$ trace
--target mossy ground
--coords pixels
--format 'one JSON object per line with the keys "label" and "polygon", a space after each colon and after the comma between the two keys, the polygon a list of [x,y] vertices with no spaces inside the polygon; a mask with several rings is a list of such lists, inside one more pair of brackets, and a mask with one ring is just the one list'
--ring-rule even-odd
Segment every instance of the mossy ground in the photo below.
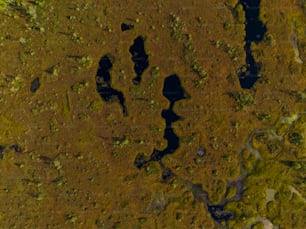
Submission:
{"label": "mossy ground", "polygon": [[[291,34],[296,33],[300,58],[305,62],[305,9],[301,1],[261,1],[261,17],[268,29],[266,41],[252,47],[256,60],[262,63],[262,78],[251,91],[245,91],[240,88],[236,72],[239,67],[245,64],[243,12],[235,5],[237,1],[231,1],[226,5],[221,1],[180,1],[179,5],[174,1],[59,1],[49,0],[45,1],[11,1],[17,4],[5,5],[0,3],[0,93],[0,144],[5,146],[17,143],[23,148],[21,153],[5,152],[0,164],[0,187],[3,191],[0,200],[0,227],[8,228],[191,228],[214,228],[213,220],[201,203],[194,201],[190,190],[178,180],[166,184],[160,182],[161,172],[159,165],[152,163],[142,171],[134,167],[133,162],[139,152],[149,156],[154,148],[163,150],[167,143],[163,137],[165,122],[160,113],[170,105],[162,94],[163,79],[174,72],[180,76],[182,85],[191,98],[177,102],[173,110],[184,119],[173,123],[174,132],[182,139],[180,147],[175,153],[164,158],[163,163],[181,178],[196,183],[201,183],[209,195],[211,201],[217,203],[224,194],[226,182],[237,178],[241,173],[239,152],[246,143],[251,132],[276,126],[276,131],[284,133],[284,141],[277,140],[264,144],[254,141],[254,145],[263,155],[263,159],[256,162],[251,156],[245,160],[247,170],[251,172],[244,183],[248,188],[241,201],[227,205],[238,214],[229,224],[234,228],[248,224],[256,217],[264,217],[284,228],[300,228],[305,218],[305,205],[298,193],[305,199],[305,184],[296,184],[305,174],[304,168],[287,167],[277,160],[305,160],[305,141],[300,145],[291,145],[288,130],[300,132],[305,140],[305,118],[292,121],[292,126],[276,122],[282,117],[292,118],[294,114],[305,112],[305,101],[297,98],[305,89],[305,65],[295,62],[295,55],[290,39]],[[108,53],[114,57],[114,65],[111,71],[113,87],[123,92],[129,113],[129,117],[123,117],[119,104],[103,102],[96,91],[95,77],[100,57]],[[138,35],[144,36],[150,65],[142,77],[141,85],[135,86],[132,81],[135,75],[129,49]],[[40,77],[40,87],[35,94],[30,92],[30,84],[35,77]],[[136,25],[133,30],[121,32],[120,26],[123,21]],[[253,103],[241,104],[246,100],[232,98],[232,94],[239,95],[247,94]],[[267,190],[276,190],[275,199],[265,203]],[[205,156],[199,159],[196,154],[199,147],[206,148]],[[262,120],[256,114],[268,114],[270,119]],[[259,222],[252,227],[261,228]],[[275,149],[276,153],[271,155],[269,151]],[[286,158],[288,150],[293,152]]]}

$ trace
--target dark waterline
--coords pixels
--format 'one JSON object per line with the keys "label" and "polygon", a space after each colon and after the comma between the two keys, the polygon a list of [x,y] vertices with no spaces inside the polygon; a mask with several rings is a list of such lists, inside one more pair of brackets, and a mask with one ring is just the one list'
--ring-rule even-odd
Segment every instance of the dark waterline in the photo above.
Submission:
{"label": "dark waterline", "polygon": [[125,99],[123,93],[119,91],[112,88],[111,85],[111,77],[110,72],[109,72],[113,65],[109,55],[105,55],[99,60],[99,65],[96,76],[96,89],[102,99],[106,102],[114,102],[116,101],[120,103],[124,115],[127,116],[127,109],[125,105]]}
{"label": "dark waterline", "polygon": [[259,74],[261,67],[260,63],[257,63],[254,58],[251,51],[251,42],[259,43],[263,38],[267,30],[266,25],[261,22],[259,18],[260,10],[260,0],[241,0],[238,2],[242,5],[245,12],[245,20],[246,18],[245,27],[246,34],[245,39],[245,45],[244,49],[246,53],[246,70],[238,72],[241,87],[245,89],[251,89],[259,78],[260,78]]}

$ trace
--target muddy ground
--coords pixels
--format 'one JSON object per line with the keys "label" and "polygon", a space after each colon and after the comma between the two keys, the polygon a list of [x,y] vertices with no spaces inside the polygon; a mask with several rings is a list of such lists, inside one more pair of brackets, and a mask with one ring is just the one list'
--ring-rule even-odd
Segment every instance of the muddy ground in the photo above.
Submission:
{"label": "muddy ground", "polygon": [[[9,1],[1,0],[0,5],[0,140],[1,149],[0,172],[0,228],[168,228],[305,228],[305,204],[306,100],[305,59],[306,55],[305,20],[306,5],[305,0],[261,1],[259,18],[266,26],[267,30],[262,41],[251,45],[252,54],[257,63],[261,63],[260,78],[250,90],[241,88],[238,77],[239,69],[246,64],[245,41],[245,12],[237,0],[219,1],[215,0],[191,1],[133,1],[61,0]],[[140,169],[134,164],[138,154],[149,158],[154,150],[163,151],[169,143],[164,137],[164,131],[169,127],[161,113],[172,103],[163,94],[165,79],[173,74],[177,75],[187,98],[175,102],[171,111],[182,118],[170,124],[179,140],[179,146],[174,152],[164,155],[162,160],[148,160]],[[112,66],[109,71],[111,88],[121,93],[124,97],[127,115],[124,111],[117,95],[106,101],[97,90],[97,77],[100,59],[106,55],[112,60]],[[148,64],[141,75],[141,83],[132,82],[136,75],[130,48],[139,35],[143,38]],[[207,205],[217,206],[236,194],[239,198],[224,205],[224,209],[233,213],[231,218],[217,221]],[[228,186],[229,182],[239,180],[243,185],[243,192],[237,194],[237,188]],[[201,184],[201,193],[207,193],[207,199],[196,198],[195,184]],[[166,168],[173,173],[168,179],[162,179]],[[122,22],[128,29],[122,32]]]}

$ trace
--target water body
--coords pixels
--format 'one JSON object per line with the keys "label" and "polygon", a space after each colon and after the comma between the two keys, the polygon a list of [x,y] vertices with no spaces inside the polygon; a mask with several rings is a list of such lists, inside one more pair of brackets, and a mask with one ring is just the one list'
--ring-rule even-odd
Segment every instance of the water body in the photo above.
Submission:
{"label": "water body", "polygon": [[170,104],[168,109],[164,109],[161,113],[166,122],[166,127],[164,133],[164,137],[167,141],[167,147],[162,151],[154,149],[150,156],[146,156],[142,153],[137,155],[134,161],[134,165],[139,169],[143,168],[147,164],[150,162],[155,161],[159,162],[162,170],[162,174],[161,181],[164,182],[168,181],[170,178],[175,177],[187,187],[193,194],[195,200],[198,201],[203,202],[206,209],[211,215],[214,220],[217,227],[222,228],[221,221],[227,221],[233,218],[234,214],[224,209],[226,203],[240,199],[242,192],[242,180],[236,181],[229,183],[227,188],[236,187],[237,193],[235,196],[230,199],[223,198],[218,205],[211,204],[208,197],[208,193],[203,189],[201,184],[194,184],[187,180],[185,180],[179,177],[172,171],[163,164],[162,159],[165,155],[174,153],[178,149],[179,145],[179,137],[175,133],[171,124],[181,119],[182,118],[173,112],[174,103],[180,100],[189,98],[189,95],[185,91],[182,86],[179,77],[175,74],[165,77],[163,91],[163,96],[169,100]]}
{"label": "water body", "polygon": [[[179,146],[179,138],[174,132],[172,127],[172,123],[180,120],[180,117],[173,112],[173,107],[175,102],[189,97],[185,91],[182,87],[178,75],[174,74],[165,78],[164,83],[163,92],[163,96],[167,98],[170,102],[169,108],[162,110],[161,115],[166,121],[166,125],[164,133],[164,137],[167,141],[167,146],[164,150],[160,151],[161,150],[154,149],[150,157],[148,158],[145,157],[144,154],[138,154],[135,159],[134,164],[137,168],[141,168],[149,162],[152,161],[157,161],[161,163],[162,158],[166,155],[174,153]],[[167,169],[161,164],[163,171]],[[168,169],[166,172],[169,173]]]}
{"label": "water body", "polygon": [[134,85],[135,84],[139,84],[141,81],[141,77],[143,73],[148,67],[149,65],[148,56],[145,51],[144,44],[144,38],[140,36],[138,36],[134,41],[133,45],[130,47],[129,51],[132,55],[132,60],[134,63],[134,70],[136,74],[136,76],[133,80]]}
{"label": "water body", "polygon": [[134,28],[134,25],[130,24],[122,23],[121,26],[121,30],[122,32],[130,30]]}
{"label": "water body", "polygon": [[[277,135],[277,129],[272,128],[255,130],[251,132],[248,138],[239,152],[239,159],[240,173],[239,177],[231,181],[227,181],[226,186],[226,190],[221,199],[218,203],[212,203],[209,199],[208,192],[203,189],[202,184],[198,183],[193,183],[186,178],[182,178],[165,166],[162,162],[162,158],[167,154],[174,153],[179,146],[179,137],[173,132],[172,123],[180,119],[180,117],[174,113],[173,108],[175,102],[179,100],[187,98],[178,78],[177,75],[171,75],[165,79],[164,83],[163,94],[170,102],[169,108],[162,111],[162,116],[166,121],[166,127],[164,137],[167,139],[168,143],[167,147],[162,151],[154,149],[150,156],[146,156],[142,154],[137,155],[134,163],[136,167],[140,169],[149,162],[154,161],[158,161],[162,170],[162,182],[167,182],[169,179],[174,177],[177,181],[182,183],[193,195],[195,201],[202,202],[207,212],[209,212],[215,224],[215,228],[228,228],[228,221],[236,217],[237,217],[233,212],[226,210],[226,205],[232,202],[241,201],[244,192],[248,187],[243,186],[245,179],[249,179],[249,175],[253,172],[254,168],[246,168],[244,162],[249,159],[244,159],[243,153],[246,151],[254,156],[254,164],[261,160],[266,160],[265,155],[261,155],[261,152],[255,148],[253,144],[254,138],[258,141],[263,141],[263,144],[267,144],[271,139],[281,145],[284,140],[284,135]],[[255,224],[259,222],[263,223],[264,227],[268,229],[276,228],[269,219],[259,215],[257,218],[247,218],[245,222],[246,226],[243,228],[252,228]],[[302,112],[287,118],[282,118],[280,123],[284,123],[292,125],[299,117],[305,113]],[[291,168],[297,165],[301,166],[302,161],[293,160],[287,159],[289,160],[281,160],[277,162],[283,164]],[[305,203],[305,198],[293,185],[287,184],[292,195],[295,194]],[[293,134],[293,138],[299,140],[300,136],[294,132]],[[231,190],[235,190],[235,194],[228,196]],[[270,179],[279,179],[279,176],[272,177]],[[263,199],[267,202],[272,201],[272,199],[268,200]],[[273,189],[274,194],[278,191]],[[272,189],[265,189],[266,192]]]}
{"label": "water body", "polygon": [[39,77],[36,77],[31,83],[30,90],[33,94],[34,93],[39,89],[40,85],[40,81]]}
{"label": "water body", "polygon": [[5,148],[4,146],[0,145],[0,159],[4,158],[3,157],[3,152]]}
{"label": "water body", "polygon": [[0,145],[0,159],[3,159],[3,153],[9,152],[10,150],[14,150],[16,154],[17,153],[21,153],[22,149],[21,148],[18,144],[14,144],[10,146],[6,146]]}
{"label": "water body", "polygon": [[219,223],[221,223],[223,221],[228,221],[228,220],[233,218],[234,216],[235,215],[231,212],[227,211],[224,209],[224,205],[208,205],[208,210],[210,213],[213,219]]}
{"label": "water body", "polygon": [[[215,224],[216,228],[223,228],[222,223],[234,218],[235,217],[234,213],[226,210],[225,207],[227,203],[240,200],[244,190],[243,181],[246,175],[245,173],[235,180],[227,182],[226,192],[218,204],[212,204],[210,200],[207,192],[203,189],[202,185],[197,183],[195,184],[178,176],[163,164],[162,159],[165,155],[174,153],[179,148],[179,137],[175,133],[171,124],[181,119],[182,118],[173,112],[174,103],[180,100],[189,98],[182,86],[179,77],[175,74],[165,77],[163,89],[163,96],[167,98],[170,103],[168,109],[164,109],[161,113],[162,117],[165,119],[166,125],[164,132],[164,137],[167,141],[167,147],[163,150],[154,149],[150,156],[146,156],[145,154],[141,153],[137,155],[134,161],[134,164],[139,170],[150,162],[156,161],[160,164],[162,171],[161,182],[167,182],[170,178],[174,177],[188,188],[192,193],[195,200],[203,203],[205,208],[210,214]],[[227,198],[226,195],[231,188],[235,187],[236,193],[231,198]]]}
{"label": "water body", "polygon": [[161,114],[164,119],[165,119],[166,123],[166,127],[164,133],[164,137],[167,141],[167,147],[162,151],[154,150],[151,156],[151,160],[160,160],[165,155],[174,153],[179,146],[179,138],[174,132],[172,127],[172,123],[177,121],[181,119],[173,110],[174,105],[177,101],[188,98],[188,96],[182,87],[179,77],[175,74],[169,76],[164,80],[163,95],[165,97],[170,101],[169,109],[164,109]]}
{"label": "water body", "polygon": [[105,55],[99,60],[99,65],[96,76],[96,89],[100,96],[105,102],[110,102],[108,103],[115,102],[119,102],[122,108],[122,109],[124,116],[128,116],[127,109],[125,103],[125,99],[123,93],[111,87],[111,77],[110,72],[109,72],[113,65],[111,59],[109,55]]}
{"label": "water body", "polygon": [[179,77],[175,74],[169,76],[164,80],[163,95],[165,97],[170,101],[169,109],[164,109],[161,114],[166,121],[166,125],[164,133],[164,137],[167,141],[167,146],[164,150],[160,151],[155,149],[151,155],[151,160],[156,161],[160,161],[165,155],[174,153],[179,146],[179,138],[174,132],[172,127],[172,123],[177,121],[181,119],[173,110],[174,105],[177,101],[188,98],[188,97],[181,85]]}
{"label": "water body", "polygon": [[244,49],[246,53],[246,70],[241,71],[238,73],[241,87],[247,89],[251,89],[255,83],[260,77],[259,73],[261,68],[261,64],[256,62],[252,54],[251,50],[251,46],[252,42],[259,43],[263,38],[267,30],[266,25],[261,22],[259,18],[260,8],[260,0],[241,0],[238,2],[242,5],[245,12],[245,30],[246,32]]}
{"label": "water body", "polygon": [[207,212],[209,212],[215,224],[215,228],[224,228],[224,227],[221,222],[226,222],[231,219],[235,217],[234,213],[229,211],[225,210],[225,205],[229,202],[240,200],[242,195],[243,189],[242,179],[237,179],[236,181],[230,182],[227,183],[227,191],[225,192],[227,193],[230,187],[235,187],[237,191],[235,196],[234,194],[234,196],[230,198],[225,198],[226,194],[223,196],[222,200],[217,204],[212,204],[210,200],[209,199],[208,193],[203,189],[202,184],[197,183],[193,183],[187,180],[181,178],[176,175],[174,175],[178,181],[182,182],[192,193],[195,200],[203,203],[205,208]]}

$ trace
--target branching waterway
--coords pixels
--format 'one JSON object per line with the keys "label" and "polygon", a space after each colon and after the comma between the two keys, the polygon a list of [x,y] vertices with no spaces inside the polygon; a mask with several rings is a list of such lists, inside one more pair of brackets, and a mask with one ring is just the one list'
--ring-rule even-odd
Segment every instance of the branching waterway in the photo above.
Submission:
{"label": "branching waterway", "polygon": [[[228,222],[231,220],[238,220],[235,212],[228,210],[227,205],[233,203],[237,203],[243,207],[244,204],[250,205],[243,201],[244,192],[248,189],[248,195],[254,191],[253,195],[257,195],[258,192],[267,193],[265,199],[253,200],[258,204],[270,205],[275,202],[276,193],[281,193],[287,190],[291,193],[291,197],[295,195],[300,198],[301,203],[305,203],[305,199],[297,185],[291,182],[293,178],[297,181],[294,177],[298,176],[298,171],[292,170],[281,177],[282,181],[279,181],[279,174],[284,170],[289,167],[299,166],[304,165],[304,161],[297,154],[294,161],[290,152],[293,152],[290,146],[284,146],[286,134],[291,131],[292,127],[298,125],[305,112],[295,114],[291,117],[283,117],[278,120],[276,124],[265,129],[256,130],[252,131],[238,153],[239,164],[240,168],[240,175],[234,180],[227,182],[226,189],[220,201],[216,204],[211,202],[208,193],[200,183],[192,183],[188,178],[184,178],[178,175],[165,166],[162,161],[163,156],[169,153],[174,153],[178,147],[179,143],[179,137],[175,135],[171,126],[171,122],[165,117],[167,123],[164,137],[168,140],[168,145],[165,150],[161,151],[154,150],[150,157],[147,157],[143,154],[139,154],[136,158],[134,163],[137,168],[141,169],[144,165],[153,161],[158,161],[162,170],[162,176],[161,181],[165,183],[172,178],[184,185],[193,195],[194,200],[204,203],[205,211],[209,212],[215,224],[215,228],[229,228]],[[249,229],[258,224],[262,224],[265,229],[278,229],[278,225],[273,224],[271,220],[266,215],[266,213],[262,214],[258,209],[253,209],[254,215],[244,221],[243,228]],[[184,95],[183,91],[168,88],[169,95],[175,95],[176,99],[183,99]],[[245,183],[251,183],[255,177],[257,185],[245,187]],[[236,190],[234,196],[226,197],[230,189]],[[166,78],[165,82],[170,82],[169,79],[179,80],[175,74],[169,78]],[[266,169],[257,171],[259,166],[269,167],[269,172]],[[178,117],[172,113],[170,117],[178,121]],[[170,110],[175,99],[167,98],[171,101]],[[262,182],[259,190],[257,190],[258,182]],[[281,186],[272,184],[279,182],[283,183]],[[171,134],[166,134],[166,129],[170,129]],[[299,133],[294,132],[293,137],[299,136]],[[176,85],[180,86],[179,81],[176,81]],[[298,143],[291,141],[293,145]],[[267,178],[270,182],[266,183]],[[280,127],[283,128],[281,133]],[[263,146],[268,149],[264,150]],[[288,199],[289,204],[291,199]]]}

